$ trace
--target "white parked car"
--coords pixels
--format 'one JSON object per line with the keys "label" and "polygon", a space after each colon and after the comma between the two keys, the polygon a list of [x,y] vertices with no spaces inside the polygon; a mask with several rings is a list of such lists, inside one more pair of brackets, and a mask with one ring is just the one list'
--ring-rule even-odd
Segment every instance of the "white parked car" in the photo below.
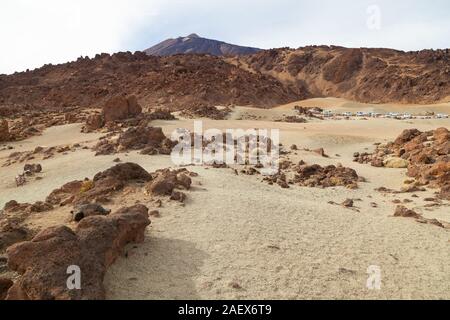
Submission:
{"label": "white parked car", "polygon": [[394,119],[399,117],[399,113],[394,112],[390,112],[387,114],[387,118],[392,118]]}
{"label": "white parked car", "polygon": [[438,114],[437,113],[436,118],[441,119],[446,119],[450,117],[446,114]]}
{"label": "white parked car", "polygon": [[400,117],[403,119],[412,119],[412,115],[410,114],[404,114]]}

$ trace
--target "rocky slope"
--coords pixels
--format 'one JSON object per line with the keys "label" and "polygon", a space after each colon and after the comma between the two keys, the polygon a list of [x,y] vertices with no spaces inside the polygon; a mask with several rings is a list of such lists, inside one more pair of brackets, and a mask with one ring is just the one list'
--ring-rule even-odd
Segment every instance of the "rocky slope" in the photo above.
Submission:
{"label": "rocky slope", "polygon": [[127,52],[110,55],[106,54],[98,55],[93,59],[81,58],[74,62],[58,65],[47,65],[37,70],[9,75],[0,75],[0,116],[10,116],[18,111],[40,110],[44,108],[60,110],[76,107],[99,107],[110,98],[118,94],[126,94],[135,95],[144,106],[152,106],[163,105],[175,110],[201,105],[255,105],[263,107],[269,107],[282,103],[298,100],[305,97],[304,93],[288,89],[276,79],[272,77],[243,70],[226,62],[221,58],[208,55],[183,55],[168,57],[159,57],[149,56],[142,52],[132,53]]}
{"label": "rocky slope", "polygon": [[387,49],[351,49],[340,47],[312,46],[296,49],[285,48],[262,51],[253,55],[232,58],[228,60],[246,70],[251,70],[273,76],[286,84],[290,84],[298,88],[305,88],[311,97],[319,97],[328,96],[344,98],[361,102],[376,103],[431,103],[450,100],[450,54],[448,50],[425,50],[417,52],[406,52]]}
{"label": "rocky slope", "polygon": [[196,34],[192,34],[186,37],[181,37],[174,39],[168,39],[144,51],[149,55],[162,56],[168,56],[177,54],[196,53],[209,54],[217,56],[231,56],[252,54],[262,50],[257,48],[247,47],[230,44],[220,41],[200,37]]}
{"label": "rocky slope", "polygon": [[150,56],[142,52],[98,55],[94,58],[80,58],[76,61],[59,65],[47,65],[39,69],[11,75],[0,75],[0,117],[9,117],[19,112],[27,115],[31,112],[48,109],[63,111],[102,106],[108,99],[119,94],[136,96],[144,107],[164,106],[171,110],[184,110],[199,106],[230,105],[251,105],[259,107],[270,107],[308,98],[330,96],[372,103],[432,103],[450,100],[450,53],[446,50],[411,52],[404,52],[387,49],[352,49],[322,46],[293,49],[278,49],[262,51],[254,54],[231,57],[220,57],[209,55],[178,55],[166,57]]}

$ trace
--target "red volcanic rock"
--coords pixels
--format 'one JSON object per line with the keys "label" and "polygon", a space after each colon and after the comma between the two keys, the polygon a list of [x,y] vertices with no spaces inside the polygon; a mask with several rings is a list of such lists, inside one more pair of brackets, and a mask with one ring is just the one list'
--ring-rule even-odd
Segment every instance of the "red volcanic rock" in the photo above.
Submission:
{"label": "red volcanic rock", "polygon": [[81,204],[88,203],[100,197],[107,198],[117,191],[121,190],[132,181],[137,181],[146,182],[150,180],[151,176],[148,172],[138,165],[134,163],[120,163],[102,172],[96,174],[93,179],[93,186],[88,190],[75,196],[73,202],[75,204]]}
{"label": "red volcanic rock", "polygon": [[323,157],[329,157],[326,154],[324,149],[322,148],[317,149],[313,150],[313,152]]}
{"label": "red volcanic rock", "polygon": [[292,180],[288,180],[285,173],[283,173],[283,169],[280,168],[279,173],[265,178],[262,180],[267,182],[271,185],[277,184],[283,188],[289,188],[290,183],[308,187],[319,187],[323,188],[339,186],[344,186],[351,189],[354,189],[358,187],[358,182],[360,178],[355,170],[346,167],[329,165],[331,166],[323,167],[317,164],[311,165],[306,165],[300,162],[298,166],[294,166],[294,170],[295,175]]}
{"label": "red volcanic rock", "polygon": [[73,181],[66,184],[60,188],[55,190],[47,197],[46,201],[54,205],[80,204],[84,204],[101,197],[109,197],[115,192],[120,190],[131,181],[139,181],[146,182],[152,179],[151,175],[141,167],[134,163],[119,163],[111,168],[96,174],[91,182],[91,187],[83,191],[83,186],[84,182],[80,181]]}
{"label": "red volcanic rock", "polygon": [[415,129],[407,129],[408,130],[404,130],[402,133],[394,142],[397,145],[402,145],[410,141],[421,134],[421,133],[419,130]]}
{"label": "red volcanic rock", "polygon": [[23,224],[26,218],[35,213],[39,213],[49,211],[53,209],[52,204],[41,202],[37,202],[33,204],[25,203],[19,203],[13,200],[6,203],[4,207],[0,212],[0,253],[7,249],[6,248],[15,243],[31,239],[35,232]]}
{"label": "red volcanic rock", "polygon": [[142,108],[139,104],[137,99],[136,96],[132,95],[132,96],[127,97],[128,109],[128,114],[132,117],[136,116],[142,113]]}
{"label": "red volcanic rock", "polygon": [[95,156],[116,154],[117,150],[117,144],[107,139],[102,139],[91,149],[95,152]]}
{"label": "red volcanic rock", "polygon": [[5,278],[0,278],[0,300],[4,300],[6,298],[9,288],[13,285],[13,281],[9,279]]}
{"label": "red volcanic rock", "polygon": [[8,121],[5,119],[1,119],[0,122],[0,142],[4,142],[9,140],[10,138],[9,128]]}
{"label": "red volcanic rock", "polygon": [[174,188],[181,188],[186,190],[190,189],[192,182],[191,178],[186,175],[190,173],[184,169],[177,170],[163,169],[164,170],[159,170],[152,174],[153,180],[147,183],[145,187],[146,192],[149,194],[161,196],[172,196],[177,199],[182,198],[186,198],[177,194],[174,195]]}
{"label": "red volcanic rock", "polygon": [[177,184],[177,179],[175,174],[168,174],[166,175],[160,175],[157,177],[146,186],[146,190],[151,194],[164,196],[165,195],[171,195],[173,191]]}
{"label": "red volcanic rock", "polygon": [[[145,229],[150,223],[148,216],[148,210],[145,206],[139,205],[133,207],[123,208],[108,216],[99,216],[87,217],[80,222],[74,231],[65,226],[48,228],[37,235],[30,241],[14,245],[7,250],[8,258],[8,266],[12,270],[17,272],[21,275],[9,290],[7,300],[97,300],[105,298],[105,290],[103,286],[103,281],[107,268],[122,254],[124,246],[129,243],[143,242]],[[79,268],[81,279],[81,290],[69,290],[67,284],[71,265]]]}
{"label": "red volcanic rock", "polygon": [[19,242],[25,241],[30,239],[31,235],[30,230],[25,227],[19,225],[14,223],[5,222],[0,228],[0,252],[2,252],[12,245]]}
{"label": "red volcanic rock", "polygon": [[170,200],[177,201],[181,202],[182,204],[186,199],[186,195],[182,192],[177,191],[173,191],[170,197]]}
{"label": "red volcanic rock", "polygon": [[47,197],[45,201],[54,205],[65,205],[70,203],[74,200],[75,196],[80,192],[83,182],[81,181],[72,181],[67,183],[61,187],[52,191]]}
{"label": "red volcanic rock", "polygon": [[448,191],[450,188],[450,131],[446,128],[439,128],[433,131],[421,132],[416,129],[405,130],[395,141],[387,144],[378,146],[373,154],[364,153],[355,155],[354,161],[362,163],[370,163],[374,166],[384,166],[383,161],[393,155],[395,155],[408,163],[407,175],[415,179],[415,185],[411,186],[413,188],[420,186],[428,186],[432,188],[440,188],[439,198],[450,200],[450,195]]}
{"label": "red volcanic rock", "polygon": [[144,169],[140,166],[134,163],[120,163],[102,172],[96,174],[93,179],[94,183],[108,178],[111,178],[125,182],[133,180],[137,180],[148,181],[151,179],[151,175]]}
{"label": "red volcanic rock", "polygon": [[157,148],[161,146],[163,142],[166,138],[161,128],[150,127],[144,126],[138,127],[130,128],[125,132],[120,135],[118,142],[121,148],[128,150],[134,150],[141,149],[145,147],[150,147]]}
{"label": "red volcanic rock", "polygon": [[294,182],[304,186],[317,187],[323,187],[344,186],[350,188],[356,188],[359,177],[354,169],[343,167],[337,167],[332,165],[324,167],[316,164],[309,166],[302,166],[297,170],[297,174],[295,175]]}
{"label": "red volcanic rock", "polygon": [[150,120],[176,120],[175,116],[173,115],[172,114],[170,111],[161,109],[157,109],[153,111],[146,117],[146,118]]}
{"label": "red volcanic rock", "polygon": [[399,217],[416,218],[420,218],[421,216],[414,211],[407,208],[403,206],[397,206],[394,215],[395,217]]}
{"label": "red volcanic rock", "polygon": [[96,153],[96,155],[107,155],[130,150],[142,150],[141,154],[153,155],[156,154],[163,154],[167,155],[170,154],[172,149],[176,143],[167,138],[160,127],[149,127],[145,125],[141,125],[137,127],[132,127],[123,132],[116,141],[105,139],[99,142],[93,149]]}
{"label": "red volcanic rock", "polygon": [[180,185],[187,190],[189,190],[191,186],[192,182],[192,179],[184,173],[181,173],[177,175],[177,180],[179,185]]}
{"label": "red volcanic rock", "polygon": [[83,132],[91,132],[99,129],[103,127],[105,123],[103,116],[99,114],[93,114],[89,116],[88,116],[86,120],[85,126],[83,128]]}
{"label": "red volcanic rock", "polygon": [[106,102],[103,108],[102,112],[103,118],[105,122],[111,122],[119,120],[124,120],[130,118],[136,117],[142,113],[142,109],[140,105],[139,105],[135,96],[131,96],[126,98],[123,96],[115,96]]}
{"label": "red volcanic rock", "polygon": [[23,169],[26,173],[28,172],[32,174],[38,173],[42,172],[42,166],[39,164],[26,164]]}

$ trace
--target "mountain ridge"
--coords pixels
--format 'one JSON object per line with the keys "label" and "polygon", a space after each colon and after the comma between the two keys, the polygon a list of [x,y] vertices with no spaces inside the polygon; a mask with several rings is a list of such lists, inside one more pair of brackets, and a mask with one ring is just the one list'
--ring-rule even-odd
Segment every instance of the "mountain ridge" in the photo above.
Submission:
{"label": "mountain ridge", "polygon": [[229,56],[253,54],[262,50],[262,49],[231,44],[222,41],[204,38],[194,33],[193,33],[185,37],[171,38],[163,41],[143,51],[149,55],[162,56],[167,56],[179,54],[209,54],[217,56]]}

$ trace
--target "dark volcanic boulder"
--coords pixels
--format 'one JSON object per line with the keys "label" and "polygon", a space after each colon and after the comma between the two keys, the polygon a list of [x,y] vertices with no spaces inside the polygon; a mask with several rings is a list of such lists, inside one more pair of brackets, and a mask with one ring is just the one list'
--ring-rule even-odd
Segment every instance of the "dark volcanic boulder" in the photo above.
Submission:
{"label": "dark volcanic boulder", "polygon": [[136,150],[141,149],[147,147],[159,148],[162,144],[166,137],[161,129],[163,128],[155,127],[139,126],[141,127],[136,127],[130,128],[125,132],[121,134],[118,140],[118,144],[122,149],[131,150]]}
{"label": "dark volcanic boulder", "polygon": [[151,175],[147,171],[137,164],[133,163],[120,163],[102,172],[98,173],[94,177],[94,182],[102,180],[106,178],[113,178],[125,182],[132,180],[139,180],[148,181],[151,179]]}

